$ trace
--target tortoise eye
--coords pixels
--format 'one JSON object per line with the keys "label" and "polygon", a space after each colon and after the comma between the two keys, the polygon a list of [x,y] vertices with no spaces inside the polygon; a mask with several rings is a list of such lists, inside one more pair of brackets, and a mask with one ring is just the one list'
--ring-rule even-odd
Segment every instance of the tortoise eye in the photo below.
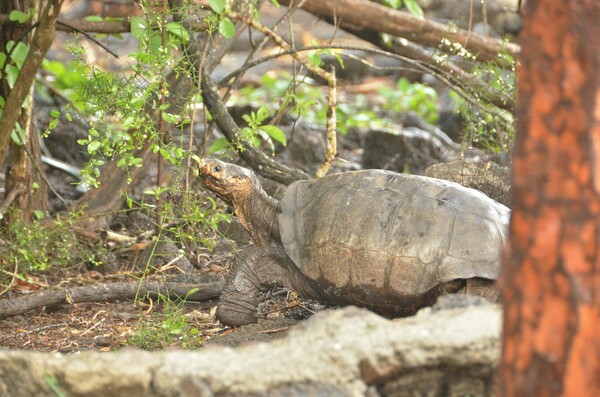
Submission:
{"label": "tortoise eye", "polygon": [[214,171],[216,172],[220,172],[222,169],[222,167],[217,165],[217,166],[214,167]]}

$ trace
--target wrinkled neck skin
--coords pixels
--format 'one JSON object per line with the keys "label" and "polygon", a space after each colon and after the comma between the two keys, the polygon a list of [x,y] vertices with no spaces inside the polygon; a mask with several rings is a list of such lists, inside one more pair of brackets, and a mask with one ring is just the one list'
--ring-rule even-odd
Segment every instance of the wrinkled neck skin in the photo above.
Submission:
{"label": "wrinkled neck skin", "polygon": [[281,212],[279,202],[268,195],[262,188],[257,179],[253,184],[253,192],[244,199],[239,202],[234,203],[234,209],[238,218],[242,224],[251,235],[257,246],[281,246],[281,240],[279,230],[278,216]]}

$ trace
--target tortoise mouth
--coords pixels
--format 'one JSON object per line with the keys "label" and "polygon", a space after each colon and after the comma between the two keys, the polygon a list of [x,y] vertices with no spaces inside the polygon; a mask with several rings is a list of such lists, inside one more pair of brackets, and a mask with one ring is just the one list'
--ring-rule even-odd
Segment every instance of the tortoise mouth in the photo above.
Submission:
{"label": "tortoise mouth", "polygon": [[217,178],[210,174],[201,174],[200,177],[203,186],[207,189],[213,193],[218,197],[227,202],[230,201],[226,190],[223,186],[222,181],[218,178]]}
{"label": "tortoise mouth", "polygon": [[208,173],[200,173],[200,178],[203,184],[203,185],[208,186],[206,185],[215,186],[220,186],[221,184],[221,180],[213,176],[212,174]]}

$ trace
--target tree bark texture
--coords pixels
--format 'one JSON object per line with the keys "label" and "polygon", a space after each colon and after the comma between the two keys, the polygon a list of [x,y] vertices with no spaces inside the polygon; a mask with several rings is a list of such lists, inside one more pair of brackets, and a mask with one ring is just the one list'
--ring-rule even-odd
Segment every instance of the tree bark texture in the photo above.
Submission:
{"label": "tree bark texture", "polygon": [[43,59],[54,38],[55,23],[61,8],[63,0],[47,0],[40,3],[36,19],[37,24],[29,43],[29,51],[12,90],[6,99],[4,111],[0,120],[0,159],[4,159],[12,131],[19,116],[21,109]]}
{"label": "tree bark texture", "polygon": [[32,120],[33,102],[33,85],[25,102],[29,104],[23,107],[17,122],[23,130],[23,142],[19,144],[10,140],[8,164],[6,175],[5,188],[6,192],[10,192],[15,189],[21,192],[15,196],[12,206],[20,211],[9,215],[26,222],[31,221],[34,209],[46,213],[48,209],[48,188],[43,177],[43,166],[41,158],[41,151],[40,138],[35,128]]}
{"label": "tree bark texture", "polygon": [[[369,0],[306,0],[301,2],[301,8],[317,16],[332,19],[341,24],[342,28],[350,26],[352,30],[366,29],[405,38],[415,43],[428,46],[438,47],[444,38],[454,43],[459,43],[469,50],[480,60],[497,60],[498,53],[502,51],[517,57],[520,53],[520,47],[512,43],[506,43],[500,40],[492,39],[423,18],[416,17],[409,13],[396,10],[390,8]],[[289,7],[296,3],[292,0],[281,0],[280,3]]]}
{"label": "tree bark texture", "polygon": [[[25,26],[2,27],[1,50],[8,53],[6,45],[10,39],[16,43],[22,41],[26,42],[30,49],[13,88],[11,90],[6,80],[2,81],[1,94],[6,101],[4,111],[0,121],[0,159],[4,160],[6,151],[10,145],[10,152],[5,189],[8,194],[12,191],[20,191],[15,197],[13,205],[21,210],[17,216],[23,220],[30,220],[32,212],[36,209],[44,212],[48,211],[47,188],[43,180],[41,160],[41,152],[39,138],[33,127],[31,119],[33,103],[33,80],[47,50],[52,42],[54,34],[54,24],[60,10],[62,0],[50,0],[46,2],[35,2],[33,21],[36,25],[32,35]],[[30,0],[23,0],[3,4],[1,10],[8,13],[14,9],[27,13],[29,8],[34,5]],[[19,124],[23,132],[22,141],[20,145],[10,140],[11,133],[16,123]],[[37,188],[33,189],[35,183]]]}
{"label": "tree bark texture", "polygon": [[500,376],[501,396],[600,396],[600,23],[600,1],[537,0],[527,2],[522,37],[522,63],[519,73],[519,94],[517,136],[514,165],[513,207],[510,243],[502,282],[505,307],[504,322],[504,346]]}
{"label": "tree bark texture", "polygon": [[147,296],[154,298],[161,296],[165,296],[171,299],[181,299],[198,302],[218,298],[223,288],[224,282],[216,281],[211,283],[195,284],[168,282],[145,282],[141,283],[121,282],[80,286],[56,290],[43,290],[24,296],[0,301],[0,319],[21,314],[32,310],[64,304],[70,304],[86,302],[111,302],[119,300],[130,300],[136,298],[143,298]]}

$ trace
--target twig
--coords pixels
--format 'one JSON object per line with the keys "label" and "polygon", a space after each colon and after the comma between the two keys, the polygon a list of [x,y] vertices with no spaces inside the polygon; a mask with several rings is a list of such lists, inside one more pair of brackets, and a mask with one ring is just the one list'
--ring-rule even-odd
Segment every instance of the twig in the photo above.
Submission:
{"label": "twig", "polygon": [[26,191],[25,186],[21,185],[23,184],[19,184],[12,189],[10,191],[5,198],[5,199],[0,207],[0,214],[3,214],[12,203],[15,199],[17,195],[24,193]]}
{"label": "twig", "polygon": [[61,322],[63,323],[50,324],[38,327],[35,328],[26,332],[25,331],[25,335],[30,335],[30,334],[49,329],[62,327],[63,326],[68,326],[68,322]]}
{"label": "twig", "polygon": [[[240,129],[232,118],[219,94],[216,84],[205,69],[201,75],[202,87],[202,96],[206,107],[212,115],[214,120],[222,133],[225,135],[229,142],[236,142],[240,133]],[[251,146],[244,146],[242,151],[237,151],[240,155],[249,165],[263,176],[285,184],[289,184],[298,180],[311,178],[305,173],[297,169],[293,169],[274,161],[264,153]]]}
{"label": "twig", "polygon": [[70,25],[66,22],[63,20],[57,20],[56,23],[58,25],[64,26],[74,31],[83,35],[96,44],[102,48],[114,57],[119,59],[119,56],[105,45],[100,42],[96,39],[94,38],[88,33],[74,26]]}
{"label": "twig", "polygon": [[[335,73],[325,71],[324,69],[309,62],[304,56],[299,53],[294,51],[289,54],[312,73],[320,77],[326,81],[329,87],[329,95],[328,102],[329,104],[327,126],[327,151],[325,157],[318,170],[315,176],[318,177],[324,176],[330,168],[332,161],[335,156],[336,142],[336,114],[335,110],[336,100],[336,84]],[[275,32],[259,22],[252,18],[237,12],[231,12],[227,15],[232,19],[236,19],[259,31],[272,40],[281,48],[288,52],[293,48]]]}
{"label": "twig", "polygon": [[203,301],[216,298],[221,294],[223,282],[216,282],[197,284],[191,284],[167,282],[151,282],[133,283],[123,282],[81,286],[57,290],[43,290],[17,298],[0,301],[0,319],[20,314],[27,311],[43,307],[49,307],[66,303],[71,304],[86,302],[103,302],[136,298],[136,296],[154,298],[161,296],[184,299],[188,301]]}
{"label": "twig", "polygon": [[80,337],[90,332],[96,328],[105,321],[106,321],[107,317],[105,317],[96,323],[91,327],[86,330],[79,335]]}
{"label": "twig", "polygon": [[289,330],[290,328],[289,326],[285,326],[285,327],[276,328],[272,329],[264,330],[259,331],[259,333],[268,334],[272,334],[281,332]]}
{"label": "twig", "polygon": [[13,272],[11,278],[11,280],[7,287],[0,292],[0,296],[1,296],[7,292],[11,288],[15,281],[18,269],[18,262],[15,258],[15,264]]}
{"label": "twig", "polygon": [[335,157],[337,149],[336,128],[337,121],[336,112],[337,103],[336,86],[335,68],[332,64],[331,69],[331,80],[328,85],[329,85],[328,105],[327,117],[326,153],[323,161],[315,173],[315,178],[320,178],[326,175]]}
{"label": "twig", "polygon": [[[399,70],[397,69],[430,73],[447,86],[453,89],[458,88],[466,91],[473,95],[472,90],[468,90],[461,81],[473,81],[476,87],[481,87],[484,83],[457,66],[453,63],[434,54],[430,53],[413,44],[406,44],[402,46],[394,45],[392,49],[403,52],[407,55],[391,52],[379,49],[342,45],[328,45],[308,46],[288,51],[284,51],[258,59],[239,68],[221,79],[218,85],[223,86],[231,79],[251,68],[276,58],[289,55],[293,52],[300,52],[327,49],[339,50],[360,51],[381,55],[408,63],[416,67],[413,69],[402,67],[382,67],[374,65],[363,59],[356,57],[351,54],[340,54],[344,56],[355,59],[364,64],[376,70]],[[489,93],[490,97],[487,101],[495,106],[512,112],[515,100],[492,88]]]}
{"label": "twig", "polygon": [[[301,8],[317,16],[333,19],[335,17],[341,19],[343,28],[351,26],[354,30],[371,31],[388,34],[398,37],[402,37],[425,46],[438,46],[444,38],[453,43],[459,43],[464,46],[480,60],[490,60],[502,63],[497,57],[500,52],[505,52],[513,56],[519,56],[522,48],[518,45],[488,38],[440,23],[422,18],[416,17],[409,13],[389,8],[375,2],[364,0],[340,0],[334,1],[308,0]],[[452,53],[453,49],[445,45],[445,50]],[[291,0],[281,0],[282,4],[287,5]]]}

